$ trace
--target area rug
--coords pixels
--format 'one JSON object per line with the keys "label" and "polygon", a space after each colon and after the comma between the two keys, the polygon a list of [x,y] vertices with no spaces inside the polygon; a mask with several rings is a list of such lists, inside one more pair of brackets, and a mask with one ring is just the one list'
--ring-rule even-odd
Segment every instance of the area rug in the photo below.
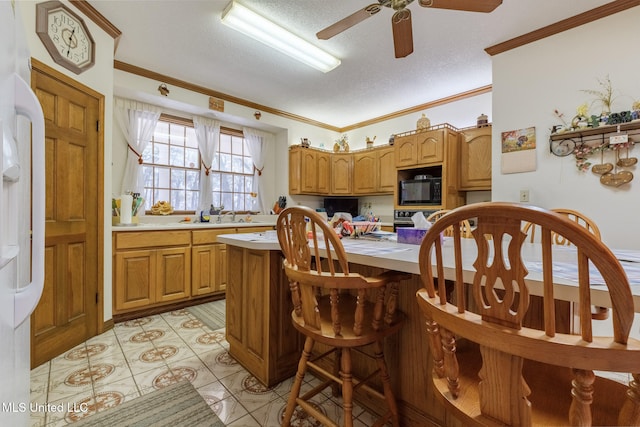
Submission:
{"label": "area rug", "polygon": [[187,308],[187,310],[201,321],[212,330],[216,330],[225,327],[226,321],[225,312],[226,302],[225,298],[220,300],[193,306]]}
{"label": "area rug", "polygon": [[103,427],[107,426],[132,427],[224,427],[224,425],[188,380],[177,383],[126,402],[117,406],[88,417],[73,424],[74,427]]}

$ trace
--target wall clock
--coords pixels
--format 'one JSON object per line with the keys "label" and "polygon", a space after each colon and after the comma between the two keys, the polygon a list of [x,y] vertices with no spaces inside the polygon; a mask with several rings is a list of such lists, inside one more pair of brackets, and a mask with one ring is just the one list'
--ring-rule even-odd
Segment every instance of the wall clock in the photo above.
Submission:
{"label": "wall clock", "polygon": [[78,75],[94,65],[95,61],[95,43],[85,23],[80,17],[59,1],[55,0],[36,4],[36,32],[54,61]]}
{"label": "wall clock", "polygon": [[576,147],[576,142],[572,139],[565,139],[561,140],[550,140],[550,152],[555,155],[561,157],[567,156],[573,153]]}

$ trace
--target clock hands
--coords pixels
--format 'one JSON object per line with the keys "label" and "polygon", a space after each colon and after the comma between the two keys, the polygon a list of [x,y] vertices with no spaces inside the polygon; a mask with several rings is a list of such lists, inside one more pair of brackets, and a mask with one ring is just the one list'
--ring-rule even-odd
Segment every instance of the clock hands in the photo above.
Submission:
{"label": "clock hands", "polygon": [[74,29],[71,32],[71,33],[68,38],[68,42],[66,43],[68,47],[66,56],[69,57],[71,47],[73,39],[73,36],[75,32],[76,28],[72,28]]}

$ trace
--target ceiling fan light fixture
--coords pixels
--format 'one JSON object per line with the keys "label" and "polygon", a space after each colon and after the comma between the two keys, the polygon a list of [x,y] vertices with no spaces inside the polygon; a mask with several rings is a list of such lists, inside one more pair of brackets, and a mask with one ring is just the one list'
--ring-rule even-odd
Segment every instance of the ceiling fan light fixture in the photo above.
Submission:
{"label": "ceiling fan light fixture", "polygon": [[225,9],[222,14],[222,23],[297,60],[323,72],[328,72],[340,65],[341,61],[312,44],[247,8],[233,0]]}

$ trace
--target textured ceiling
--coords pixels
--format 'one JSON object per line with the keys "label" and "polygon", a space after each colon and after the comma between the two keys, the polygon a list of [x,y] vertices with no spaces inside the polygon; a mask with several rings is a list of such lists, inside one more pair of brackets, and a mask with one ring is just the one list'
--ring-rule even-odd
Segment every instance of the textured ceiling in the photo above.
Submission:
{"label": "textured ceiling", "polygon": [[340,58],[343,64],[325,74],[298,62],[221,24],[221,13],[230,0],[131,0],[127,1],[89,0],[90,4],[123,33],[115,57],[120,61],[147,69],[220,92],[337,127],[343,127],[491,84],[491,58],[483,49],[607,3],[602,0],[504,0],[502,5],[489,14],[422,8],[415,2],[410,5],[413,22],[414,53],[405,58],[394,59],[391,26],[392,9],[385,8],[377,14],[327,41],[316,40],[315,33],[367,5],[373,0],[242,0],[241,3]]}

